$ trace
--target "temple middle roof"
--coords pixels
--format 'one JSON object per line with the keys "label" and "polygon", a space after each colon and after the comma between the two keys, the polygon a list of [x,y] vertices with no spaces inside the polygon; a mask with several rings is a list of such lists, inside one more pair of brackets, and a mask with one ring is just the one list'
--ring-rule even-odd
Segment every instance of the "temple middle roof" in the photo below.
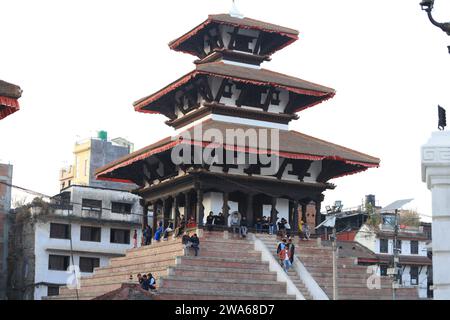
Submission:
{"label": "temple middle roof", "polygon": [[135,110],[139,112],[150,113],[160,113],[158,104],[159,100],[180,87],[186,84],[200,75],[216,76],[220,78],[227,78],[238,82],[249,83],[261,86],[271,86],[283,89],[293,93],[316,97],[316,98],[308,104],[294,107],[294,113],[315,105],[333,97],[336,93],[334,89],[291,76],[265,69],[260,69],[244,67],[220,62],[212,62],[197,65],[196,69],[185,75],[179,79],[153,94],[139,100],[134,103]]}

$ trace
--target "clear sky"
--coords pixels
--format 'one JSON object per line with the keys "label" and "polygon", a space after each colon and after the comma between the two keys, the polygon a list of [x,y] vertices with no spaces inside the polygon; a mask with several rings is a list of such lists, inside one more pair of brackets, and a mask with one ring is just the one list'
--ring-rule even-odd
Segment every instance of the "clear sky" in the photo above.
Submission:
{"label": "clear sky", "polygon": [[[111,138],[123,136],[140,148],[171,134],[172,129],[164,125],[164,116],[135,113],[132,106],[133,101],[154,92],[193,69],[194,57],[169,50],[167,43],[205,20],[208,14],[229,12],[231,0],[204,0],[126,1],[104,0],[50,1],[0,0],[0,79],[20,85],[24,91],[20,111],[0,122],[0,161],[14,163],[14,183],[48,194],[59,192],[58,173],[60,167],[71,162],[74,141],[94,135],[99,130],[106,130]],[[237,0],[238,6],[245,16],[300,30],[300,40],[274,55],[273,60],[262,67],[335,88],[337,92],[335,98],[300,113],[300,119],[291,125],[292,129],[381,158],[381,167],[359,174],[334,180],[338,189],[326,193],[325,205],[341,199],[346,207],[359,206],[365,194],[375,194],[381,206],[401,198],[416,198],[412,206],[425,215],[431,215],[431,196],[421,178],[420,149],[437,127],[437,104],[450,108],[450,92],[448,85],[450,58],[446,46],[450,44],[450,38],[429,23],[425,13],[420,10],[419,0],[374,1],[344,0]],[[437,20],[450,21],[450,2],[436,0],[435,11]]]}

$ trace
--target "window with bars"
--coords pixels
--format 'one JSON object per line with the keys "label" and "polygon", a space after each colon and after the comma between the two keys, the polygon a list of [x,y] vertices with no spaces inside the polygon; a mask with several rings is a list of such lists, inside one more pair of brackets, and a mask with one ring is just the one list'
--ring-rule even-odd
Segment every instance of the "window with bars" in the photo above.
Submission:
{"label": "window with bars", "polygon": [[131,214],[132,206],[133,205],[129,203],[113,202],[112,203],[112,207],[111,211],[114,213],[125,214]]}
{"label": "window with bars", "polygon": [[126,244],[130,244],[130,230],[120,229],[111,229],[110,241],[111,243]]}
{"label": "window with bars", "polygon": [[388,239],[380,239],[380,253],[388,253]]}
{"label": "window with bars", "polygon": [[414,240],[413,239],[410,243],[410,248],[411,254],[418,254],[419,252],[419,248],[418,241]]}
{"label": "window with bars", "polygon": [[50,238],[59,239],[70,239],[70,225],[66,224],[51,223],[50,226]]}
{"label": "window with bars", "polygon": [[49,259],[48,268],[50,270],[61,271],[65,271],[68,269],[70,262],[70,257],[68,256],[53,255],[49,255]]}
{"label": "window with bars", "polygon": [[410,277],[411,285],[418,285],[419,275],[419,271],[418,266],[411,266],[410,269]]}
{"label": "window with bars", "polygon": [[100,259],[98,258],[84,257],[80,257],[79,263],[79,267],[81,272],[89,273],[93,273],[94,272],[94,268],[98,268],[100,264]]}
{"label": "window with bars", "polygon": [[59,294],[59,286],[48,286],[47,289],[47,296],[58,296]]}
{"label": "window with bars", "polygon": [[82,199],[82,210],[86,210],[100,212],[102,211],[102,201],[100,200],[86,199]]}
{"label": "window with bars", "polygon": [[99,227],[81,226],[80,235],[80,240],[83,241],[97,242],[101,242],[101,228]]}

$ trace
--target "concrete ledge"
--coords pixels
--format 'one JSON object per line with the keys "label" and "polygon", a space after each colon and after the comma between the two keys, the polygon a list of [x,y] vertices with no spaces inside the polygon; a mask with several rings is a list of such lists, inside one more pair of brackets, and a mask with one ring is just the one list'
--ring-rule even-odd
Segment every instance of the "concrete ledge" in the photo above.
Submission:
{"label": "concrete ledge", "polygon": [[297,273],[309,292],[315,301],[316,300],[329,300],[329,298],[307,270],[298,257],[294,255],[294,262],[293,266],[297,272]]}

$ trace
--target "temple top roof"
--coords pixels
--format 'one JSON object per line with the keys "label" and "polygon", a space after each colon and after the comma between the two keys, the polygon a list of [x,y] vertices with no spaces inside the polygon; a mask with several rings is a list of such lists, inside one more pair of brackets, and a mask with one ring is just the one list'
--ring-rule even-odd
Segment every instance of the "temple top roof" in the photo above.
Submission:
{"label": "temple top roof", "polygon": [[0,80],[0,96],[7,97],[11,98],[16,99],[20,98],[22,94],[22,91],[20,87],[16,85],[12,84],[2,80]]}
{"label": "temple top roof", "polygon": [[261,37],[260,42],[264,36],[265,41],[262,52],[265,55],[270,55],[297,40],[299,33],[297,30],[261,21],[248,18],[239,18],[231,16],[228,14],[216,14],[214,15],[209,15],[207,19],[195,28],[178,38],[169,43],[169,47],[174,50],[184,52],[203,58],[207,55],[199,48],[203,46],[203,39],[210,34],[211,30],[216,29],[220,26],[227,26],[241,30],[252,30],[261,32]]}

